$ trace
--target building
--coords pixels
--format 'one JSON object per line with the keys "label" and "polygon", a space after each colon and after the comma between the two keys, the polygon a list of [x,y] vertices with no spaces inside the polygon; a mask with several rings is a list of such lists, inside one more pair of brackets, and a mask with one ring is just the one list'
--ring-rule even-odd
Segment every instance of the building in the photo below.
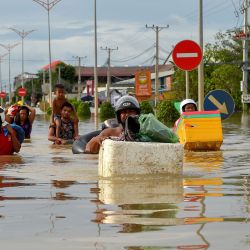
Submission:
{"label": "building", "polygon": [[[110,68],[111,82],[112,84],[124,80],[128,80],[134,78],[136,70],[146,69],[149,69],[153,74],[155,71],[155,66],[132,66],[126,67],[112,67]],[[94,67],[85,67],[81,66],[80,69],[81,82],[85,82],[85,81],[94,79]],[[108,67],[98,67],[97,69],[98,81],[100,83],[107,83],[107,81]],[[173,67],[172,63],[167,65],[160,65],[159,68],[159,72],[173,71]],[[75,67],[76,69],[76,76],[78,76],[79,72],[79,67]]]}

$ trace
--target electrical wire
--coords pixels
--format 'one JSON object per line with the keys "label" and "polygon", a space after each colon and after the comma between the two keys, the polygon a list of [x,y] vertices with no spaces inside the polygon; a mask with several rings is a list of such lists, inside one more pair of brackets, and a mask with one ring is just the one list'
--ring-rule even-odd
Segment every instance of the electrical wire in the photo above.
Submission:
{"label": "electrical wire", "polygon": [[141,56],[151,50],[154,46],[155,45],[151,46],[139,54],[135,56],[132,56],[130,57],[117,60],[112,59],[111,61],[114,62],[125,62],[133,60]]}

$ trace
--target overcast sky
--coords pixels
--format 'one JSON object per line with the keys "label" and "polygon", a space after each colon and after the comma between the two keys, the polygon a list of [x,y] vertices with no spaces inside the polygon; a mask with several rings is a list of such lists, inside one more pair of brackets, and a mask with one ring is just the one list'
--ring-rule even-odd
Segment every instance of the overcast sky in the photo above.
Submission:
{"label": "overcast sky", "polygon": [[[107,58],[107,52],[99,48],[102,47],[119,48],[111,53],[112,66],[127,65],[148,65],[153,64],[152,58],[155,52],[155,32],[151,29],[146,29],[145,25],[157,25],[163,27],[169,26],[169,28],[162,29],[159,36],[160,40],[160,58],[164,60],[175,44],[183,39],[190,39],[198,42],[198,6],[199,0],[97,0],[98,65],[104,65]],[[0,43],[6,45],[21,42],[18,46],[11,50],[11,78],[22,72],[22,60],[21,39],[18,35],[7,28],[12,27],[22,31],[36,30],[24,38],[24,72],[36,73],[49,62],[48,37],[48,26],[47,11],[39,4],[31,0],[0,0]],[[82,64],[88,66],[94,66],[94,0],[62,0],[50,10],[52,60],[61,60],[76,66],[73,56],[87,57],[82,60]],[[203,0],[204,12],[204,44],[213,41],[213,37],[217,32],[242,26],[243,17],[240,11],[242,0]],[[8,83],[8,56],[2,61],[2,74],[3,84]],[[6,54],[6,50],[0,46],[0,55]],[[46,2],[48,0],[39,0]]]}

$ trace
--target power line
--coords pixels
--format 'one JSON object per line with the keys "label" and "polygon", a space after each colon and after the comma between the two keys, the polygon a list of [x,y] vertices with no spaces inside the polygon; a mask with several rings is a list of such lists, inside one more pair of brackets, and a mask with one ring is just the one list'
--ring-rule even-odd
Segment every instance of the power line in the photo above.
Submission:
{"label": "power line", "polygon": [[125,62],[133,60],[141,56],[152,49],[154,46],[153,44],[152,46],[151,46],[139,54],[138,55],[125,58],[117,60],[110,60],[113,62]]}

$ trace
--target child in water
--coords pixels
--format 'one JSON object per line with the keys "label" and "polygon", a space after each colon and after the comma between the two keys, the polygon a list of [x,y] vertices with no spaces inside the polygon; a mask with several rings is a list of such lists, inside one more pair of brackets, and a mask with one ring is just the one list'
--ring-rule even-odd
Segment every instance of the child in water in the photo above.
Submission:
{"label": "child in water", "polygon": [[[60,137],[61,119],[61,110],[64,103],[68,101],[67,100],[65,96],[64,86],[61,84],[56,84],[55,87],[55,94],[56,96],[53,101],[52,106],[52,115],[53,123],[55,124],[56,128],[56,137],[58,138]],[[78,132],[78,121],[79,121],[76,113],[74,109],[73,111],[74,119],[74,139],[76,139],[79,137]]]}
{"label": "child in water", "polygon": [[[198,111],[197,105],[195,101],[192,99],[186,99],[182,101],[180,105],[180,113],[182,114],[184,112],[191,112]],[[173,129],[173,130],[175,133],[178,126],[180,119],[180,117],[175,123]]]}

